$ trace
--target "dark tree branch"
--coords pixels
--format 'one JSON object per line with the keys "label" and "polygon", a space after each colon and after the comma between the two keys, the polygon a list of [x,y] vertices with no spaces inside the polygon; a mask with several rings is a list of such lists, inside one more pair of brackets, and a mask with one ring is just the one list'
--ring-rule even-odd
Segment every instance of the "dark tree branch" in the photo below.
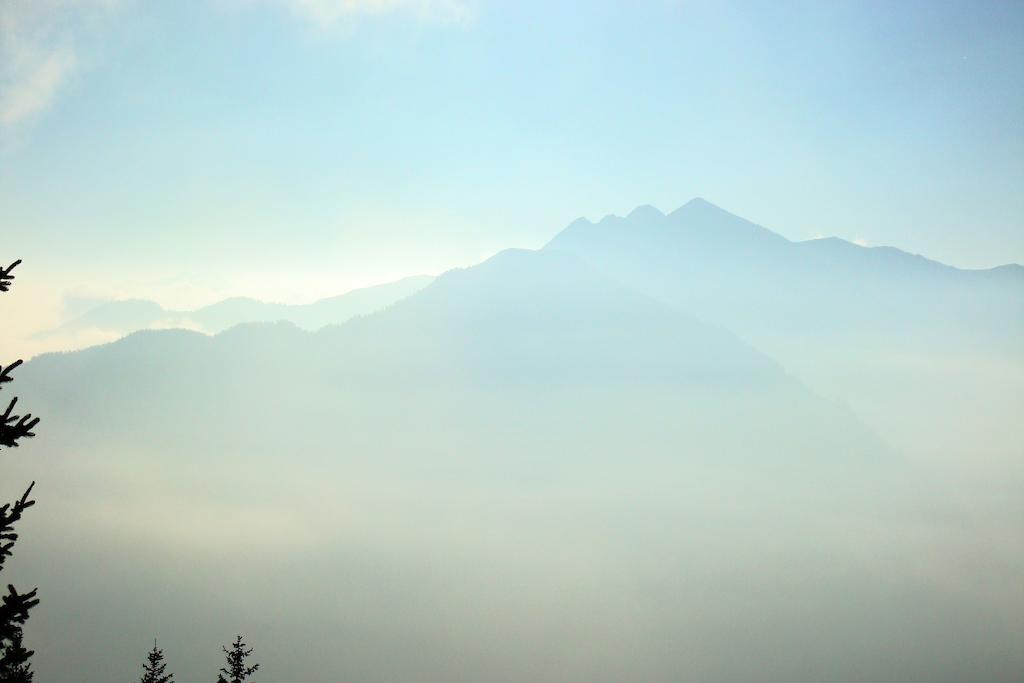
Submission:
{"label": "dark tree branch", "polygon": [[0,389],[4,383],[13,381],[13,377],[9,376],[11,372],[22,364],[23,361],[19,359],[5,368],[0,363]]}
{"label": "dark tree branch", "polygon": [[33,418],[31,414],[20,416],[12,413],[18,399],[14,397],[4,413],[0,417],[0,447],[18,447],[17,441],[22,438],[32,438],[36,434],[31,430],[39,423],[40,417]]}
{"label": "dark tree branch", "polygon": [[[23,645],[23,628],[29,617],[29,611],[39,604],[36,589],[20,594],[12,585],[8,585],[7,594],[0,596],[0,683],[32,683],[34,676],[29,661],[34,653]],[[24,512],[36,503],[29,498],[34,486],[34,481],[17,501],[0,506],[0,570],[11,555],[18,536],[15,530],[15,524],[20,521]],[[29,414],[22,416],[13,413],[18,399],[14,398],[0,416],[0,449],[7,447],[17,447],[19,439],[35,437],[33,430],[40,420]],[[0,292],[8,292],[14,281],[13,270],[21,263],[20,259],[6,267],[0,266]],[[5,384],[12,381],[11,372],[21,365],[23,361],[19,360],[6,367],[0,364],[0,389]]]}
{"label": "dark tree branch", "polygon": [[21,594],[11,585],[8,585],[8,594],[3,596],[0,606],[0,622],[12,623],[22,626],[28,619],[30,610],[40,603],[36,597],[37,589]]}
{"label": "dark tree branch", "polygon": [[0,267],[0,292],[7,292],[13,282],[15,276],[10,274],[21,262],[20,258],[14,262],[5,269],[5,268]]}
{"label": "dark tree branch", "polygon": [[33,506],[36,501],[28,499],[36,482],[32,482],[21,498],[13,503],[8,503],[0,506],[0,568],[2,568],[5,561],[12,553],[12,549],[18,537],[13,527],[21,518],[24,511]]}
{"label": "dark tree branch", "polygon": [[34,675],[28,662],[35,652],[27,649],[23,646],[23,635],[19,627],[13,631],[9,639],[9,644],[0,658],[0,680],[13,683],[32,683]]}

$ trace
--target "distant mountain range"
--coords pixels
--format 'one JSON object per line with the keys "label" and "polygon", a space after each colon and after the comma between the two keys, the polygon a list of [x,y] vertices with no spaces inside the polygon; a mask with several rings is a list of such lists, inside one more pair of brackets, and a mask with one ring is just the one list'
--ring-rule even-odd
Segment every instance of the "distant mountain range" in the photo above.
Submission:
{"label": "distant mountain range", "polygon": [[[786,347],[775,342],[792,334],[809,334],[821,338],[839,335],[844,339],[890,346],[908,335],[942,329],[944,344],[960,340],[1014,343],[1024,332],[1024,267],[1014,264],[981,270],[962,270],[890,247],[864,247],[835,237],[796,242],[721,209],[702,199],[694,199],[668,215],[651,206],[641,206],[625,217],[607,216],[596,224],[581,217],[555,236],[544,248],[575,254],[599,271],[637,291],[674,306],[709,323],[722,325],[785,362]],[[40,338],[87,329],[122,335],[143,329],[180,327],[215,334],[241,323],[286,321],[309,331],[377,311],[423,288],[433,280],[430,276],[414,276],[392,283],[358,290],[305,305],[268,303],[248,298],[232,298],[191,311],[168,310],[149,300],[122,300],[99,303],[55,329],[37,334]]]}
{"label": "distant mountain range", "polygon": [[[105,346],[38,356],[17,370],[18,405],[44,417],[29,458],[10,459],[11,481],[38,479],[41,503],[18,561],[46,597],[32,621],[36,641],[74,644],[45,654],[44,666],[109,680],[107,649],[147,648],[152,632],[176,638],[176,672],[201,676],[189,655],[244,627],[272,663],[310,652],[306,680],[681,680],[787,680],[1010,680],[1002,673],[1021,670],[1019,602],[1011,590],[1020,575],[1019,528],[988,524],[1019,512],[1019,496],[989,486],[969,515],[956,506],[971,498],[965,482],[953,503],[934,479],[942,456],[970,463],[1005,458],[1005,489],[1019,492],[1024,355],[1021,345],[1022,268],[962,271],[893,249],[869,249],[836,240],[795,243],[697,199],[667,216],[648,206],[595,224],[577,220],[541,251],[508,250],[475,266],[295,308],[236,299],[186,315],[204,333],[180,329],[138,331]],[[168,315],[153,304],[124,302],[88,312],[76,324],[128,328]],[[589,665],[595,634],[615,657]],[[993,580],[976,582],[975,566],[987,567]]]}
{"label": "distant mountain range", "polygon": [[86,330],[92,330],[124,334],[151,328],[181,328],[194,329],[210,334],[215,334],[242,323],[288,321],[303,329],[315,330],[327,325],[341,323],[353,317],[377,311],[426,286],[434,278],[424,275],[410,277],[386,284],[353,290],[345,294],[320,300],[310,304],[298,305],[270,303],[243,297],[230,298],[198,309],[182,311],[165,309],[156,302],[138,299],[118,300],[99,303],[55,329],[36,334],[38,338]]}
{"label": "distant mountain range", "polygon": [[771,357],[822,394],[846,402],[898,447],[931,453],[952,449],[966,452],[981,440],[994,445],[1008,458],[1019,446],[1011,427],[1024,377],[1024,267],[1013,264],[982,270],[962,270],[890,247],[864,247],[836,238],[794,242],[699,198],[666,215],[651,206],[640,207],[625,217],[609,216],[596,223],[579,218],[544,247],[577,255],[598,270],[637,291],[730,330]]}
{"label": "distant mountain range", "polygon": [[[579,421],[594,421],[594,436],[610,428],[663,434],[666,453],[699,443],[719,458],[764,459],[767,453],[799,462],[827,452],[833,462],[843,453],[883,450],[879,441],[845,411],[811,394],[774,362],[725,330],[706,325],[670,306],[633,291],[604,276],[577,257],[561,252],[512,250],[501,253],[475,267],[452,271],[384,310],[309,334],[288,323],[239,325],[211,338],[187,331],[148,331],[78,353],[39,356],[27,366],[25,384],[36,388],[42,408],[57,400],[66,410],[85,411],[75,430],[86,432],[94,410],[101,425],[123,410],[152,437],[170,428],[180,442],[184,424],[202,424],[217,415],[218,432],[256,434],[325,409],[324,424],[351,423],[349,430],[322,441],[351,452],[344,444],[374,436],[378,443],[392,443],[387,452],[421,452],[432,445],[444,451],[437,424],[486,424],[507,443],[520,443],[522,450],[556,458],[552,443],[564,443],[567,452],[580,448]],[[85,391],[69,392],[68,377],[81,385],[102,387],[103,401]],[[278,414],[253,423],[269,395]],[[617,439],[594,441],[591,452],[603,452]],[[194,417],[166,421],[185,405]],[[546,434],[546,439],[526,447],[523,438]],[[401,431],[391,428],[400,413]],[[745,425],[737,439],[736,421]],[[466,435],[453,426],[451,436]],[[493,452],[495,445],[473,450]],[[204,432],[192,436],[199,444]]]}
{"label": "distant mountain range", "polygon": [[678,306],[707,321],[723,324],[755,343],[775,335],[795,333],[859,335],[882,335],[887,343],[905,332],[940,326],[955,336],[979,330],[983,337],[994,329],[1019,335],[1024,329],[1024,267],[1014,264],[983,270],[962,270],[890,247],[864,247],[835,237],[794,243],[767,229],[725,211],[699,198],[666,215],[649,205],[637,209],[624,218],[609,216],[595,224],[581,218],[571,224],[544,247],[575,253],[601,271],[642,292]]}
{"label": "distant mountain range", "polygon": [[[493,386],[577,382],[595,388],[629,378],[690,386],[711,377],[703,386],[750,386],[756,377],[782,376],[764,369],[781,367],[820,394],[847,405],[897,445],[921,444],[921,433],[933,434],[938,448],[958,434],[966,442],[994,432],[1007,441],[1005,411],[1014,407],[1024,334],[1024,267],[1013,265],[978,271],[961,270],[889,247],[867,248],[834,238],[794,242],[697,198],[667,215],[646,205],[624,217],[608,216],[596,224],[579,218],[537,252],[508,250],[473,268],[452,271],[439,278],[415,277],[302,306],[272,304],[233,298],[192,312],[167,311],[152,302],[122,301],[97,306],[61,329],[96,328],[126,333],[148,327],[181,325],[211,334],[230,333],[209,343],[210,359],[196,359],[216,377],[218,350],[230,345],[233,355],[222,359],[225,371],[237,372],[235,359],[251,357],[271,338],[273,350],[285,350],[320,380],[336,371],[348,382],[364,376],[369,394],[403,372],[453,386],[475,379]],[[145,358],[141,345],[163,346],[180,337],[165,332],[88,353],[80,362],[127,353]],[[955,407],[979,416],[971,430],[948,423],[927,429],[937,412]],[[286,327],[234,327],[243,323],[281,321],[309,331],[342,323],[310,339]],[[990,408],[978,414],[973,394],[981,380],[989,387]],[[175,357],[173,344],[161,357]]]}

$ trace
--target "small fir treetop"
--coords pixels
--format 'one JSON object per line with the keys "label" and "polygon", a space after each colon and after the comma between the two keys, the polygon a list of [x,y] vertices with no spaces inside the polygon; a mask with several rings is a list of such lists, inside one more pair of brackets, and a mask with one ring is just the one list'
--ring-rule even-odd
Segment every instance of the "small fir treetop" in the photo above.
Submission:
{"label": "small fir treetop", "polygon": [[227,667],[221,668],[216,683],[242,683],[259,669],[259,663],[247,667],[246,660],[253,652],[252,648],[247,648],[239,634],[229,650],[226,646],[222,648],[226,656]]}
{"label": "small fir treetop", "polygon": [[158,647],[155,639],[152,651],[148,652],[147,661],[143,666],[143,676],[140,683],[169,683],[173,678],[173,673],[169,674],[165,674],[166,664],[162,650]]}

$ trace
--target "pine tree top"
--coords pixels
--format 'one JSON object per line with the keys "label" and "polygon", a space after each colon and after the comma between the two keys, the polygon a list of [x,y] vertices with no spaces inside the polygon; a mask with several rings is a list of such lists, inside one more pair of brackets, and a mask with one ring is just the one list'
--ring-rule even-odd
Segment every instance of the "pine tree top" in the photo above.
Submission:
{"label": "pine tree top", "polygon": [[227,646],[222,648],[226,656],[226,667],[221,668],[218,676],[217,683],[242,683],[259,669],[259,664],[247,666],[246,661],[253,651],[244,642],[240,634],[228,650]]}
{"label": "pine tree top", "polygon": [[140,683],[169,683],[173,678],[173,673],[169,674],[165,674],[166,665],[162,651],[157,645],[156,639],[152,649],[147,656],[147,661],[143,666],[143,676]]}

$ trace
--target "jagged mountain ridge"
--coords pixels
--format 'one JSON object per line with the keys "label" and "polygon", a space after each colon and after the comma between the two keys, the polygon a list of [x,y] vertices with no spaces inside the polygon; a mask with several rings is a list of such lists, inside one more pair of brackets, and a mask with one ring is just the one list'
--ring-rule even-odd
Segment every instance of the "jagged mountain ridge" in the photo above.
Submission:
{"label": "jagged mountain ridge", "polygon": [[697,198],[667,215],[651,207],[641,207],[624,218],[609,216],[597,223],[577,219],[544,248],[572,253],[620,283],[733,332],[772,357],[821,394],[844,401],[893,444],[927,458],[958,452],[964,458],[978,442],[998,444],[1004,458],[1019,450],[1019,438],[1010,428],[1024,385],[1024,268],[1014,263],[986,270],[962,270],[890,247],[865,247],[834,238],[795,242]]}
{"label": "jagged mountain ridge", "polygon": [[608,216],[597,223],[578,218],[544,247],[575,253],[603,272],[644,293],[672,303],[704,319],[724,325],[758,345],[762,332],[816,328],[830,332],[891,334],[908,328],[940,324],[956,315],[955,329],[971,323],[990,327],[1009,324],[1020,328],[1024,317],[1024,267],[1014,264],[983,270],[962,270],[890,247],[864,247],[836,238],[794,242],[698,198],[666,215],[649,205],[635,210],[625,217]]}

